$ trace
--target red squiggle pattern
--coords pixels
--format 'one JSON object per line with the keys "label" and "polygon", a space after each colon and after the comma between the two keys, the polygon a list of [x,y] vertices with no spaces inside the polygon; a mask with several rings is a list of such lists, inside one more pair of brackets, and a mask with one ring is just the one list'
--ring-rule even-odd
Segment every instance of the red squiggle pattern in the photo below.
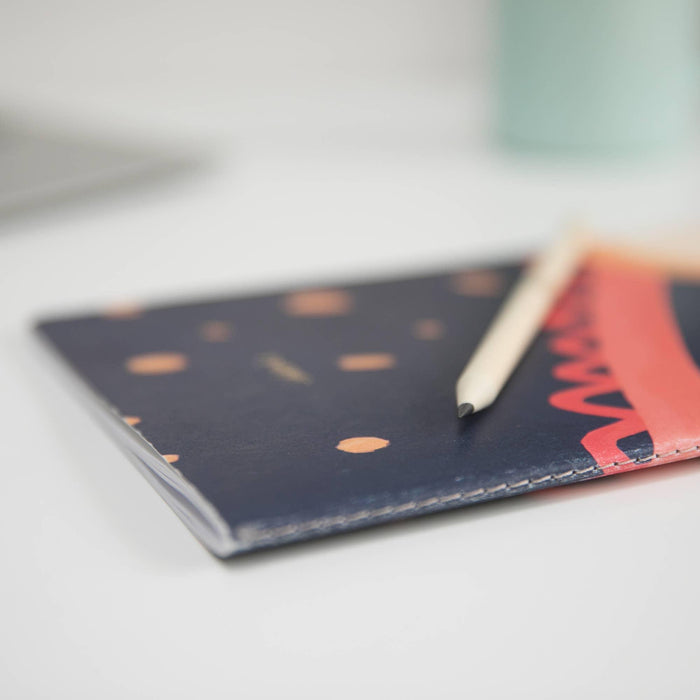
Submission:
{"label": "red squiggle pattern", "polygon": [[551,394],[549,398],[550,404],[559,409],[576,413],[614,419],[614,422],[591,431],[582,438],[581,443],[601,467],[628,460],[627,455],[617,447],[618,440],[647,430],[642,420],[634,409],[597,404],[591,401],[597,396],[620,391],[621,387],[606,366],[593,325],[590,307],[589,276],[583,273],[571,287],[550,316],[546,324],[546,330],[550,332],[549,348],[554,353],[568,359],[553,367],[554,378],[576,385]]}

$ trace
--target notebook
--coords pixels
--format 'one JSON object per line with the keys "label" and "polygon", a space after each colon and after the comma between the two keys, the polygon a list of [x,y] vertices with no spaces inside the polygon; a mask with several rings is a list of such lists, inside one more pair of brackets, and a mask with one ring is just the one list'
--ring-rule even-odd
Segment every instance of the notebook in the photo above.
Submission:
{"label": "notebook", "polygon": [[587,265],[556,306],[541,333],[493,406],[462,421],[456,417],[453,384],[520,271],[518,265],[452,270],[438,274],[335,287],[299,289],[242,298],[227,297],[172,306],[111,308],[90,316],[44,321],[37,330],[123,449],[196,537],[218,557],[322,536],[692,457],[700,453],[700,287],[694,279],[673,277],[648,265],[624,264],[602,258]]}

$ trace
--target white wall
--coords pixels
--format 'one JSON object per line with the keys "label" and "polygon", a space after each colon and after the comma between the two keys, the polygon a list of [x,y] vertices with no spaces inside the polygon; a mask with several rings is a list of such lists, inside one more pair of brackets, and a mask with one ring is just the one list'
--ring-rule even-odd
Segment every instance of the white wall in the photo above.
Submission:
{"label": "white wall", "polygon": [[222,104],[233,95],[244,96],[267,90],[299,90],[343,84],[374,86],[397,81],[459,79],[481,70],[487,50],[488,0],[215,0],[161,2],[149,0],[5,0],[0,23],[0,94],[6,101],[54,98],[68,90],[71,98],[91,102],[137,96],[142,100],[168,100],[183,94],[210,101],[214,109],[218,95]]}

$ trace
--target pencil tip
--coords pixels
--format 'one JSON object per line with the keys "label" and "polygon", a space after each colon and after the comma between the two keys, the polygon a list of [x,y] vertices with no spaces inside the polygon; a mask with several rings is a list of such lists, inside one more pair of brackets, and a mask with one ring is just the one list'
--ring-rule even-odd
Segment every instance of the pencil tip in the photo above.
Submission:
{"label": "pencil tip", "polygon": [[463,403],[458,406],[457,412],[459,419],[469,415],[473,413],[475,409],[474,405],[470,403]]}

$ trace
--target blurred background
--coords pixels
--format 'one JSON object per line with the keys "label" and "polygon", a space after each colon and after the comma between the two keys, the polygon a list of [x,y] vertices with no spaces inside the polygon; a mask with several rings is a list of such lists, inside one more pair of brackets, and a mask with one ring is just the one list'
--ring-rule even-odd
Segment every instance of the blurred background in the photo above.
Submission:
{"label": "blurred background", "polygon": [[58,300],[73,305],[124,297],[148,297],[300,279],[364,276],[386,271],[521,254],[540,244],[572,216],[582,216],[602,227],[633,231],[691,223],[697,215],[698,145],[694,99],[698,60],[694,0],[589,2],[436,0],[197,2],[30,0],[5,3],[0,28],[0,218],[4,268],[1,284],[18,291],[32,312]]}

